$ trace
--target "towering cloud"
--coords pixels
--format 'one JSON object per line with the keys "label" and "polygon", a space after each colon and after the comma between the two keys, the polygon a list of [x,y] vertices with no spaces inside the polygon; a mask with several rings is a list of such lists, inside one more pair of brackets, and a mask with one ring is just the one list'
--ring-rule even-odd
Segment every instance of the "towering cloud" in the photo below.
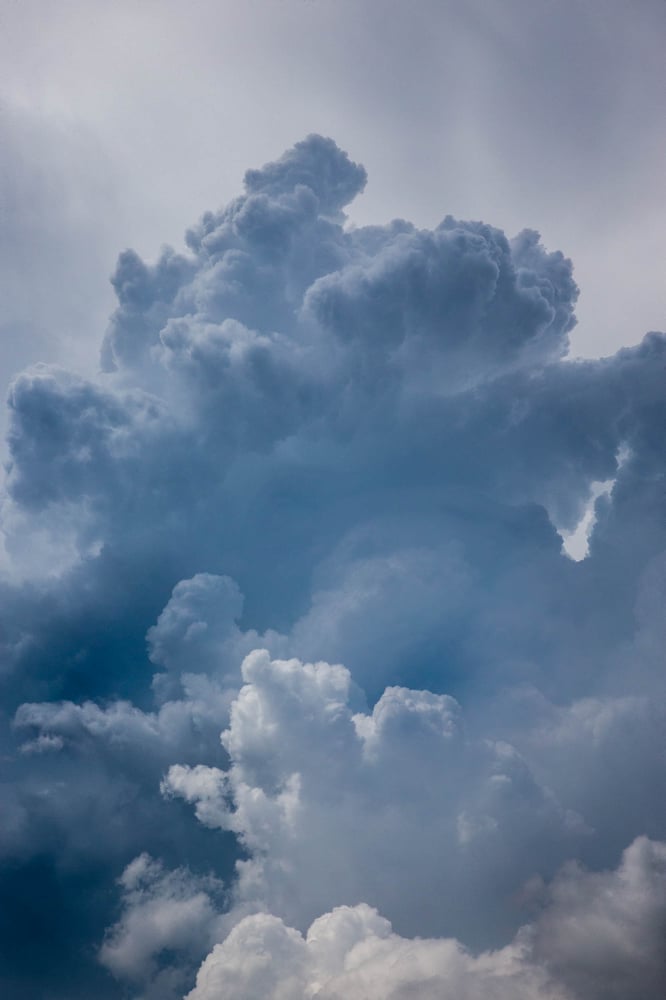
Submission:
{"label": "towering cloud", "polygon": [[[222,999],[451,996],[569,1000],[662,996],[664,984],[664,778],[663,600],[666,593],[663,424],[666,336],[655,333],[611,358],[577,363],[566,356],[577,293],[570,262],[528,230],[511,240],[487,224],[446,219],[431,232],[402,221],[357,229],[345,224],[344,207],[365,187],[366,173],[330,140],[311,135],[276,162],[246,173],[244,194],[188,231],[183,254],[168,248],[152,264],[125,250],[112,279],[119,303],[102,343],[102,372],[91,380],[46,365],[23,372],[11,383],[1,611],[7,776],[0,878],[16,902],[0,984],[59,998],[90,989],[115,998],[128,986],[137,997]],[[586,559],[571,560],[562,543],[593,503],[595,516]],[[43,963],[31,966],[15,943],[30,938]],[[57,949],[45,946],[62,911]]]}

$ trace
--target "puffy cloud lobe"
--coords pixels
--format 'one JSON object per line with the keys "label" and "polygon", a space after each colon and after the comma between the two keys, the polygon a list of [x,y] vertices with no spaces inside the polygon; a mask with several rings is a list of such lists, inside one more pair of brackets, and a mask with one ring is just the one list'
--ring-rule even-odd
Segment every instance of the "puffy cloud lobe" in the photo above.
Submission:
{"label": "puffy cloud lobe", "polygon": [[144,350],[177,307],[183,283],[193,274],[194,266],[185,257],[167,249],[162,254],[156,265],[151,268],[132,250],[125,251],[120,255],[112,281],[119,305],[112,319],[109,332],[102,347],[102,360],[104,368],[113,368],[121,358],[127,363],[137,363],[141,358]]}
{"label": "puffy cloud lobe", "polygon": [[332,140],[316,135],[311,135],[288,151],[277,161],[266,165],[261,170],[248,170],[245,175],[245,188],[251,194],[259,192],[269,195],[276,195],[303,186],[309,188],[317,197],[322,215],[338,213],[364,189],[367,177],[363,167],[350,161]]}
{"label": "puffy cloud lobe", "polygon": [[[142,987],[141,994],[143,998],[180,997],[187,980],[190,963],[197,961],[217,935],[216,925],[218,921],[216,899],[220,897],[222,887],[214,878],[196,877],[183,868],[166,872],[160,863],[143,853],[129,864],[119,880],[122,888],[124,908],[121,918],[108,932],[100,951],[100,960],[114,975]],[[160,966],[160,958],[165,951],[173,956],[173,962]]]}
{"label": "puffy cloud lobe", "polygon": [[179,748],[187,748],[189,740],[194,742],[197,733],[205,746],[205,732],[217,731],[227,715],[228,699],[222,691],[204,678],[198,682],[195,675],[185,689],[185,699],[167,702],[155,713],[143,712],[130,702],[114,701],[105,709],[92,702],[77,704],[70,702],[25,703],[18,708],[13,725],[20,730],[31,729],[40,733],[40,738],[55,741],[53,747],[60,750],[62,741],[67,741],[79,749],[88,738],[97,746],[106,743],[111,750],[133,755],[140,749],[144,754],[153,752],[159,756]]}
{"label": "puffy cloud lobe", "polygon": [[564,869],[549,887],[542,911],[532,924],[522,927],[513,942],[500,950],[472,955],[453,939],[407,939],[394,933],[389,922],[366,904],[339,907],[313,921],[304,937],[275,916],[261,914],[245,917],[204,961],[188,1000],[312,1000],[406,1000],[410,997],[459,1000],[591,1000],[639,996],[648,1000],[661,998],[666,981],[664,934],[666,911],[666,844],[641,838],[628,847],[617,870],[591,874],[574,865]]}
{"label": "puffy cloud lobe", "polygon": [[[8,440],[14,457],[15,478],[10,483],[11,492],[23,506],[35,505],[42,506],[52,501],[77,498],[88,492],[89,485],[107,481],[113,473],[112,451],[132,426],[132,419],[121,401],[87,381],[64,372],[43,367],[21,375],[12,384],[8,402],[14,423]],[[21,475],[29,469],[30,476]]]}
{"label": "puffy cloud lobe", "polygon": [[[7,480],[7,491],[23,512],[77,507],[80,545],[84,555],[92,539],[106,532],[109,519],[119,519],[135,505],[143,506],[145,498],[139,501],[130,485],[144,483],[145,453],[161,446],[171,422],[162,400],[137,388],[119,393],[62,370],[46,366],[38,366],[18,376],[11,385],[8,402],[12,420],[8,440],[13,459]],[[164,486],[153,479],[150,489],[159,505]]]}
{"label": "puffy cloud lobe", "polygon": [[433,232],[408,231],[395,234],[378,252],[320,279],[307,291],[304,306],[351,348],[352,363],[360,365],[359,351],[368,354],[365,364],[381,365],[376,377],[396,374],[409,384],[410,377],[420,389],[429,367],[435,365],[435,372],[429,372],[430,388],[465,387],[505,364],[518,361],[528,346],[527,358],[532,365],[561,356],[567,349],[567,334],[574,324],[573,308],[577,295],[569,262],[559,253],[546,255],[535,232],[524,232],[511,246],[502,232],[480,223],[459,223],[449,217]]}
{"label": "puffy cloud lobe", "polygon": [[150,658],[154,663],[179,673],[191,672],[199,668],[212,669],[213,664],[206,661],[202,646],[211,643],[215,658],[220,658],[222,644],[230,639],[237,642],[240,631],[235,623],[242,613],[243,598],[238,587],[232,579],[206,574],[198,574],[190,580],[184,580],[177,584],[169,601],[161,613],[155,625],[148,630],[147,639]]}
{"label": "puffy cloud lobe", "polygon": [[551,985],[543,972],[524,963],[519,946],[474,958],[453,940],[409,940],[392,933],[390,924],[371,908],[362,904],[355,907],[340,907],[314,921],[304,938],[277,918],[264,914],[246,918],[234,929],[224,943],[216,947],[199,970],[196,988],[188,996],[188,1000],[306,1000],[317,997],[326,1000],[403,1000],[416,996],[432,1000],[464,997],[469,1000],[568,1000],[564,992]]}
{"label": "puffy cloud lobe", "polygon": [[[465,738],[456,701],[444,695],[389,687],[368,715],[350,708],[351,677],[342,666],[271,660],[265,651],[255,651],[242,664],[245,683],[231,709],[229,727],[221,737],[232,761],[229,771],[203,766],[170,768],[163,789],[194,804],[203,824],[235,832],[251,857],[238,862],[237,906],[265,907],[301,927],[324,909],[353,898],[371,902],[411,933],[461,931],[481,942],[492,939],[511,917],[510,897],[539,865],[545,875],[567,856],[585,830],[580,818],[562,808],[548,790],[540,787],[519,755],[511,746]],[[463,907],[458,903],[463,887],[469,901]],[[386,878],[387,871],[401,873],[398,879]]]}
{"label": "puffy cloud lobe", "polygon": [[206,213],[199,226],[188,233],[188,244],[197,256],[192,260],[167,249],[154,267],[148,267],[131,251],[122,254],[113,280],[120,302],[105,340],[102,359],[106,368],[131,367],[148,360],[150,350],[163,342],[168,349],[174,334],[160,332],[168,318],[183,317],[185,329],[193,319],[218,323],[229,318],[266,333],[283,323],[293,323],[293,313],[307,285],[319,275],[340,265],[347,245],[339,224],[342,209],[365,184],[365,170],[352,162],[332,141],[311,135],[278,161],[246,174],[246,194],[218,214]]}
{"label": "puffy cloud lobe", "polygon": [[288,638],[272,630],[261,635],[254,630],[243,631],[237,624],[242,615],[243,597],[236,583],[231,578],[202,573],[176,584],[169,601],[146,636],[151,662],[164,669],[153,676],[153,688],[160,701],[166,701],[170,694],[176,702],[185,694],[185,703],[189,702],[189,692],[205,689],[207,679],[213,680],[212,690],[220,688],[219,703],[222,689],[227,691],[227,707],[238,689],[239,665],[247,654],[256,648],[268,646],[277,653],[286,649]]}

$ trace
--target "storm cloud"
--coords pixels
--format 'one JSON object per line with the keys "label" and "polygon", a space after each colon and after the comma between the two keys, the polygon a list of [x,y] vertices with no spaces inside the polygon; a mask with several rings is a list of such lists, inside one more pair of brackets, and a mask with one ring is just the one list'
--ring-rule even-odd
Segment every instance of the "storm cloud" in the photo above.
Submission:
{"label": "storm cloud", "polygon": [[[571,261],[528,229],[511,238],[487,223],[446,218],[431,231],[399,219],[382,226],[352,227],[344,211],[366,185],[366,172],[330,139],[311,134],[274,162],[246,173],[244,193],[190,228],[181,253],[167,247],[153,263],[124,250],[112,280],[118,304],[102,341],[100,374],[88,378],[48,364],[25,370],[10,385],[2,592],[5,806],[0,862],[7,891],[25,898],[21,927],[7,929],[0,983],[57,998],[94,987],[101,996],[246,998],[454,996],[567,1000],[662,996],[666,836],[663,655],[666,578],[664,333],[601,360],[573,361],[567,355],[578,293]],[[67,899],[60,954],[30,969],[11,944],[41,910],[56,910]],[[586,518],[592,525],[584,558],[570,558],[563,541]],[[34,932],[43,955],[51,924],[45,917]]]}

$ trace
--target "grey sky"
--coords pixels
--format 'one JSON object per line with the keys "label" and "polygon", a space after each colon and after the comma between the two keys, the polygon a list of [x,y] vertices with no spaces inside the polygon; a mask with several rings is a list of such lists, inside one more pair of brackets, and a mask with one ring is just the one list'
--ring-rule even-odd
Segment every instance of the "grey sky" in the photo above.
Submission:
{"label": "grey sky", "polygon": [[102,325],[113,303],[108,277],[118,252],[129,245],[152,257],[164,241],[179,245],[184,228],[205,209],[217,207],[233,195],[248,164],[262,165],[311,130],[330,135],[368,169],[369,187],[350,212],[353,223],[381,222],[399,214],[421,225],[433,225],[447,212],[461,218],[480,218],[513,233],[526,226],[541,230],[546,245],[572,255],[581,289],[573,353],[605,354],[665,324],[666,288],[661,237],[666,220],[664,128],[666,4],[659,0],[561,0],[557,4],[527,0],[416,0],[413,4],[388,0],[218,0],[119,2],[26,0],[4,4],[0,37],[3,244],[1,253],[4,339],[0,361],[3,376],[40,357],[86,368],[94,364]]}

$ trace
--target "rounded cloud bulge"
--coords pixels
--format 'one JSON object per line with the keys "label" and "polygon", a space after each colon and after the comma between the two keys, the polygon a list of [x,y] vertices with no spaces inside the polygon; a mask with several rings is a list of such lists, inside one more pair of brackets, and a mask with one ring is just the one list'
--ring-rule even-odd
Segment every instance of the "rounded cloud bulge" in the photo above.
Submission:
{"label": "rounded cloud bulge", "polygon": [[[102,998],[221,1000],[435,996],[576,1000],[660,998],[664,985],[664,761],[663,600],[666,596],[664,333],[606,359],[578,361],[566,357],[578,293],[572,262],[529,229],[511,237],[486,222],[445,219],[430,231],[398,218],[382,226],[353,227],[344,212],[366,185],[366,172],[330,139],[311,134],[274,162],[246,173],[243,193],[189,228],[182,251],[167,247],[150,263],[130,249],[121,253],[112,281],[118,303],[102,339],[100,372],[88,378],[48,364],[22,371],[8,387],[9,453],[1,512],[4,547],[0,604],[7,826],[0,838],[0,883],[13,895],[24,878],[27,919],[5,932],[17,942],[36,913],[67,900],[59,960],[47,957],[48,919],[36,926],[44,965],[30,971],[13,945],[0,963],[0,984],[60,999],[95,989]],[[586,558],[571,559],[562,542],[587,517]]]}
{"label": "rounded cloud bulge", "polygon": [[575,868],[565,869],[554,882],[542,913],[534,924],[525,925],[513,941],[500,950],[473,955],[453,939],[402,938],[393,931],[390,923],[366,904],[339,907],[315,920],[303,936],[276,918],[263,914],[244,918],[208,956],[198,973],[196,986],[186,1000],[229,1000],[241,996],[246,1000],[343,1000],[405,1000],[417,996],[426,1000],[575,1000],[626,1000],[627,996],[660,997],[666,978],[663,945],[665,846],[642,839],[628,847],[617,870],[593,875]]}

